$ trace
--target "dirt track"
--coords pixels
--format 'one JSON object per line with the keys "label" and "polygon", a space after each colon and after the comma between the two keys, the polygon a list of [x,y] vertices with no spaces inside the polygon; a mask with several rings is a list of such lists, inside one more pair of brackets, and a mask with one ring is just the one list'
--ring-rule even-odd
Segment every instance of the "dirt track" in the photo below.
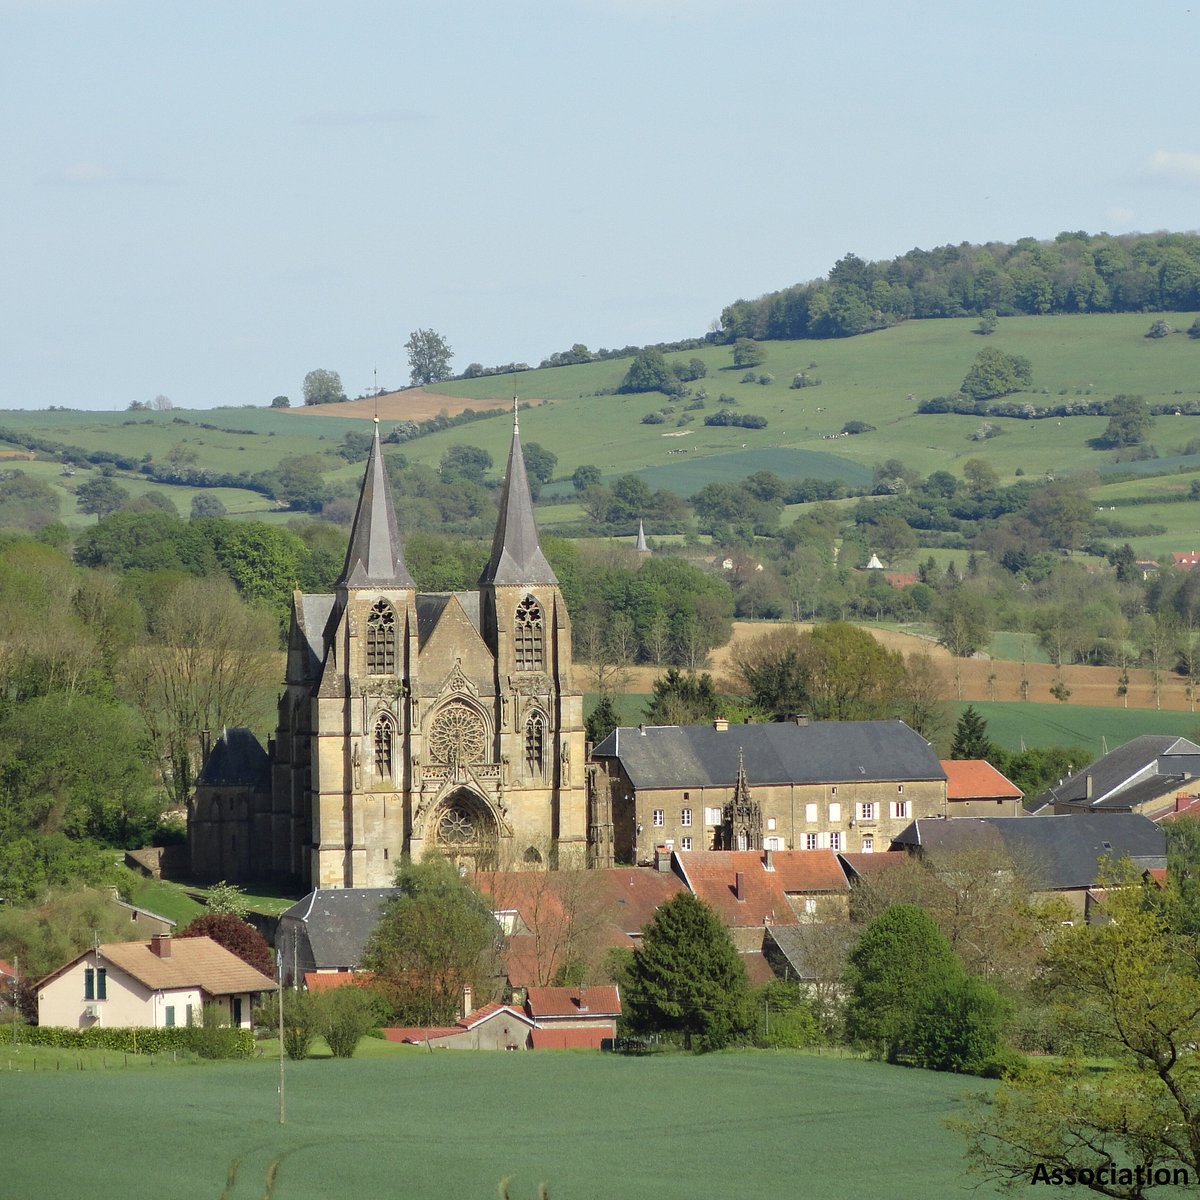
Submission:
{"label": "dirt track", "polygon": [[[1022,701],[1021,680],[1023,672],[1029,682],[1028,700],[1035,702],[1056,702],[1050,691],[1059,673],[1051,664],[1015,662],[980,658],[957,660],[938,644],[913,635],[884,630],[869,629],[881,644],[903,653],[928,652],[942,672],[946,682],[946,694],[949,699]],[[1124,701],[1117,693],[1119,669],[1108,667],[1067,666],[1060,672],[1071,692],[1070,704],[1121,707]],[[774,631],[781,626],[735,621],[732,642],[712,652],[709,670],[719,679],[730,674],[732,654],[737,646]],[[1131,668],[1129,675],[1129,708],[1156,708],[1151,671]],[[1170,672],[1162,672],[1161,708],[1165,710],[1194,711],[1186,696],[1184,679]],[[650,693],[654,680],[663,672],[659,667],[636,667],[631,670],[630,692]],[[794,627],[804,629],[811,627],[803,624]]]}
{"label": "dirt track", "polygon": [[[363,419],[370,420],[377,414],[384,421],[414,420],[419,421],[431,419],[444,410],[453,417],[468,408],[480,411],[511,407],[511,400],[472,399],[442,394],[422,388],[416,388],[335,404],[304,406],[284,410],[291,414]],[[521,399],[522,406],[538,405],[543,401]]]}

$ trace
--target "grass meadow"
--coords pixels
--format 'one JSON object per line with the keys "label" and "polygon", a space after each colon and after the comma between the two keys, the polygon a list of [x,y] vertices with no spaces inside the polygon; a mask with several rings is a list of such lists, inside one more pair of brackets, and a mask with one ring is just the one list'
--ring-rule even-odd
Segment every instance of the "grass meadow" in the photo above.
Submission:
{"label": "grass meadow", "polygon": [[130,1069],[6,1069],[12,1053],[0,1050],[0,1152],[5,1196],[36,1197],[85,1191],[92,1200],[153,1196],[158,1200],[324,1200],[332,1195],[367,1200],[419,1197],[494,1200],[505,1178],[513,1198],[534,1198],[544,1183],[552,1200],[645,1197],[667,1200],[806,1196],[834,1200],[889,1196],[951,1200],[976,1181],[966,1173],[961,1139],[943,1123],[961,1109],[961,1096],[991,1086],[977,1081],[830,1055],[755,1052],[627,1058],[588,1052],[480,1053],[417,1050],[376,1044],[369,1056],[288,1064],[285,1087],[287,1123],[278,1125],[277,1070],[271,1059]]}

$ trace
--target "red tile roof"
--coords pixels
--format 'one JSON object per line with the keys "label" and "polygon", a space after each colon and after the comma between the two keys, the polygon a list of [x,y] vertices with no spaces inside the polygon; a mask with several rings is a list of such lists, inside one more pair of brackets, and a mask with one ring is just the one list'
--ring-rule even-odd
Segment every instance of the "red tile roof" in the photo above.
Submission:
{"label": "red tile roof", "polygon": [[499,1015],[507,1015],[515,1017],[528,1026],[534,1023],[526,1013],[512,1006],[491,1002],[474,1010],[469,1017],[463,1018],[458,1022],[460,1029],[472,1029]]}
{"label": "red tile roof", "polygon": [[17,975],[15,968],[5,960],[0,959],[0,977],[10,980],[15,979]]}
{"label": "red tile roof", "polygon": [[1194,551],[1189,552],[1172,552],[1172,559],[1175,566],[1180,567],[1193,568],[1200,563],[1200,552]]}
{"label": "red tile roof", "polygon": [[345,986],[370,986],[376,982],[375,974],[368,972],[337,972],[303,972],[305,988],[311,992],[322,992]]}
{"label": "red tile roof", "polygon": [[599,1018],[620,1016],[621,1006],[617,987],[609,985],[583,988],[555,987],[528,987],[526,1004],[530,1016],[536,1020],[572,1018]]}
{"label": "red tile roof", "polygon": [[[771,851],[772,870],[766,870],[767,854],[762,851],[707,851],[675,852],[675,857],[692,892],[716,911],[723,924],[730,928],[769,924],[796,924],[798,919],[787,901],[787,893],[846,893],[849,887],[835,852],[827,851]],[[737,895],[737,876],[742,876],[742,895]]]}
{"label": "red tile roof", "polygon": [[976,799],[1022,799],[1024,793],[986,760],[941,760],[941,765],[947,774],[947,797],[949,801],[962,801]]}
{"label": "red tile roof", "polygon": [[765,955],[760,951],[756,951],[740,955],[746,968],[748,979],[752,986],[760,986],[775,979],[776,975]]}
{"label": "red tile roof", "polygon": [[1171,806],[1167,809],[1145,814],[1157,823],[1172,823],[1181,817],[1200,815],[1200,796],[1193,796],[1179,793],[1171,802]]}

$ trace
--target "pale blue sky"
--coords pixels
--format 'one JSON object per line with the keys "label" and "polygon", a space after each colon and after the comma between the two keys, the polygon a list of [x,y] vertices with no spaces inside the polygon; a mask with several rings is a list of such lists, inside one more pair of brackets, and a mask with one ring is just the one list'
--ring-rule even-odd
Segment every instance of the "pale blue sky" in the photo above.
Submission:
{"label": "pale blue sky", "polygon": [[280,392],[299,400],[303,375],[315,366],[339,371],[349,394],[408,381],[403,341],[419,325],[442,331],[455,350],[454,364],[533,361],[580,340],[593,348],[701,335],[728,302],[822,275],[846,250],[874,259],[949,242],[1051,237],[1061,230],[1191,230],[1200,226],[1200,126],[1196,91],[1200,0],[1182,2],[810,3],[794,0],[556,0],[552,2],[157,0],[0,0],[0,213],[0,407],[119,407],[163,393],[182,406],[267,402]]}

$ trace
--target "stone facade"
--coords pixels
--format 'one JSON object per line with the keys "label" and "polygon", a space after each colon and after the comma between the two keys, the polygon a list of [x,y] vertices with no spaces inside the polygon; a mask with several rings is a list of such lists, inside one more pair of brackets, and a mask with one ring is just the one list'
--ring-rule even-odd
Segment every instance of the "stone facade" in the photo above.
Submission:
{"label": "stone facade", "polygon": [[332,596],[295,595],[286,676],[273,748],[270,835],[255,845],[255,860],[262,875],[295,879],[315,888],[388,886],[403,855],[445,854],[464,866],[547,866],[586,858],[587,826],[582,695],[573,681],[570,621],[555,577],[539,546],[516,422],[490,561],[477,591],[420,595],[408,572],[376,431],[343,573]]}

